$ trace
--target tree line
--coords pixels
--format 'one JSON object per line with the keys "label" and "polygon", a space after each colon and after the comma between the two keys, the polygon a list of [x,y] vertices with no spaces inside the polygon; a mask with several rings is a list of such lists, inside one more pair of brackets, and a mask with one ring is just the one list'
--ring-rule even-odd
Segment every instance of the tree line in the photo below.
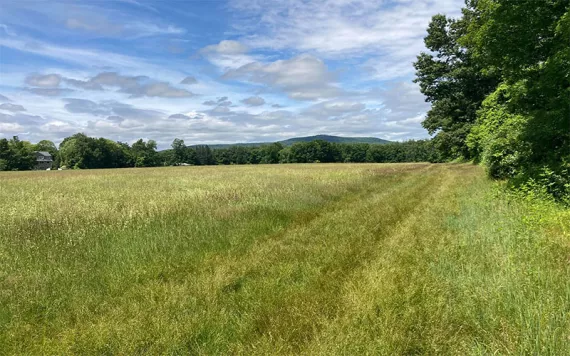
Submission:
{"label": "tree line", "polygon": [[431,106],[423,125],[434,137],[434,144],[445,159],[461,158],[484,163],[491,177],[509,180],[515,184],[538,182],[557,198],[570,193],[570,0],[525,1],[521,0],[467,0],[460,18],[455,19],[440,15],[434,16],[429,24],[424,42],[431,53],[421,53],[415,62],[416,80]]}
{"label": "tree line", "polygon": [[64,139],[58,148],[53,142],[44,140],[34,144],[26,141],[22,141],[15,137],[10,140],[0,138],[0,170],[29,170],[35,167],[35,151],[48,151],[54,159],[52,168],[66,167],[72,169],[147,167],[186,165],[272,164],[293,163],[374,162],[378,163],[397,162],[442,162],[442,157],[431,140],[413,140],[400,143],[377,144],[355,143],[332,143],[322,140],[296,143],[290,146],[284,146],[280,143],[274,143],[253,147],[241,146],[213,149],[206,145],[187,146],[182,139],[176,139],[172,142],[171,149],[157,151],[157,143],[152,140],[145,141],[141,139],[130,145],[123,142],[117,142],[104,138],[95,138],[79,133]]}

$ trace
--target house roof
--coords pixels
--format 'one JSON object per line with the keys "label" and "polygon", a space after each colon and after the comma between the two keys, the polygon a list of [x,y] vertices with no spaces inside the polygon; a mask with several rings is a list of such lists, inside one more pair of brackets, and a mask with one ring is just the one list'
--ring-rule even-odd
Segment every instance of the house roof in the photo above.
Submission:
{"label": "house roof", "polygon": [[36,151],[36,161],[39,162],[53,162],[53,159],[50,153],[45,151]]}

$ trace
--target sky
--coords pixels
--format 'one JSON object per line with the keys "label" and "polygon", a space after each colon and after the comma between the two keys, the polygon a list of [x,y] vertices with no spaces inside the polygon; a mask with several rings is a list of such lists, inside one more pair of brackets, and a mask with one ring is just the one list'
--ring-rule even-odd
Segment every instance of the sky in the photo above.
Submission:
{"label": "sky", "polygon": [[414,58],[425,49],[423,41],[430,18],[438,12],[458,17],[463,0],[155,0],[0,0],[0,137],[16,136],[34,143],[46,138],[57,143],[76,132],[131,143],[140,138],[156,140],[160,148],[167,148],[175,137],[183,139],[186,144],[249,142],[270,142],[294,137],[321,134],[348,136],[369,136],[398,141],[430,137],[420,125],[429,107],[414,81]]}

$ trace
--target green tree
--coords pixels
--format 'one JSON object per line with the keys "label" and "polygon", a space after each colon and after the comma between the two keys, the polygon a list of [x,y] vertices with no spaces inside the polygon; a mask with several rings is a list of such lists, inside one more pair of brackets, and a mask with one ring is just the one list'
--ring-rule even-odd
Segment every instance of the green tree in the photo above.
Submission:
{"label": "green tree", "polygon": [[60,145],[59,155],[62,165],[71,168],[87,169],[100,168],[120,168],[133,166],[133,162],[136,162],[136,158],[132,154],[127,144],[116,142],[103,138],[95,138],[89,137],[81,133],[65,138]]}
{"label": "green tree", "polygon": [[187,147],[184,142],[183,140],[177,138],[175,139],[174,139],[171,146],[173,151],[174,164],[187,163]]}
{"label": "green tree", "polygon": [[232,163],[230,155],[229,150],[225,148],[220,148],[222,149],[217,149],[213,150],[213,154],[217,164],[224,165],[228,165]]}
{"label": "green tree", "polygon": [[546,173],[556,178],[550,181],[546,178],[545,185],[554,195],[569,194],[570,187],[570,1],[564,0],[525,1],[502,0],[479,0],[476,5],[478,16],[476,21],[472,21],[464,41],[471,49],[474,56],[486,70],[500,72],[503,83],[489,99],[480,112],[476,127],[470,137],[470,146],[489,166],[492,177],[515,178],[519,182],[529,178],[543,179]]}
{"label": "green tree", "polygon": [[201,165],[212,165],[216,164],[216,161],[209,146],[205,145],[198,145],[193,148],[195,149],[194,150],[196,155],[196,164]]}
{"label": "green tree", "polygon": [[10,170],[9,169],[10,149],[8,140],[5,138],[1,138],[0,141],[0,171]]}
{"label": "green tree", "polygon": [[60,165],[70,168],[88,168],[90,157],[92,156],[90,144],[91,139],[84,134],[78,133],[64,139],[60,144],[59,148],[60,158]]}
{"label": "green tree", "polygon": [[5,139],[0,139],[0,170],[32,170],[36,162],[33,146],[28,141],[22,141],[16,136],[9,140]]}
{"label": "green tree", "polygon": [[289,159],[294,163],[308,163],[321,162],[325,163],[336,162],[340,162],[341,158],[341,153],[337,145],[323,140],[315,140],[308,142],[297,142],[290,147],[290,155]]}
{"label": "green tree", "polygon": [[365,143],[363,144],[357,143],[359,144],[345,144],[340,146],[341,149],[342,159],[343,162],[353,162],[357,163],[366,162],[367,153],[369,149],[370,145]]}
{"label": "green tree", "polygon": [[131,146],[131,150],[134,158],[135,163],[135,167],[150,167],[157,166],[160,164],[158,155],[156,151],[157,145],[154,140],[149,140],[145,143],[143,139],[140,139]]}
{"label": "green tree", "polygon": [[283,147],[282,143],[273,143],[271,144],[262,146],[259,150],[260,158],[260,163],[265,164],[272,164],[279,163],[279,158],[280,160],[279,154]]}
{"label": "green tree", "polygon": [[459,19],[452,19],[440,14],[433,17],[427,30],[428,34],[424,41],[431,53],[421,53],[414,64],[416,71],[415,83],[419,83],[420,89],[432,106],[422,124],[431,135],[435,134],[434,142],[445,157],[452,158],[461,157],[470,158],[470,152],[466,144],[466,138],[476,120],[476,113],[485,97],[494,90],[498,82],[497,75],[492,71],[483,72],[481,67],[473,58],[471,51],[460,42],[461,38],[466,35],[470,23],[477,15],[477,10],[472,3],[463,12],[463,17]]}

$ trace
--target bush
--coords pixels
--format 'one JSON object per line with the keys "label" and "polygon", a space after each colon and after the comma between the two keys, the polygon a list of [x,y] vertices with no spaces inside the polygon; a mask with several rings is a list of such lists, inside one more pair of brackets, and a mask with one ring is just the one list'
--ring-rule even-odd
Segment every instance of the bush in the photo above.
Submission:
{"label": "bush", "polygon": [[478,119],[467,138],[467,144],[473,156],[487,166],[488,174],[494,178],[512,178],[521,173],[521,168],[524,164],[525,157],[530,155],[530,147],[521,138],[526,123],[528,118],[519,114],[513,114],[508,105],[513,91],[513,87],[503,84],[484,101],[481,109],[478,113]]}

